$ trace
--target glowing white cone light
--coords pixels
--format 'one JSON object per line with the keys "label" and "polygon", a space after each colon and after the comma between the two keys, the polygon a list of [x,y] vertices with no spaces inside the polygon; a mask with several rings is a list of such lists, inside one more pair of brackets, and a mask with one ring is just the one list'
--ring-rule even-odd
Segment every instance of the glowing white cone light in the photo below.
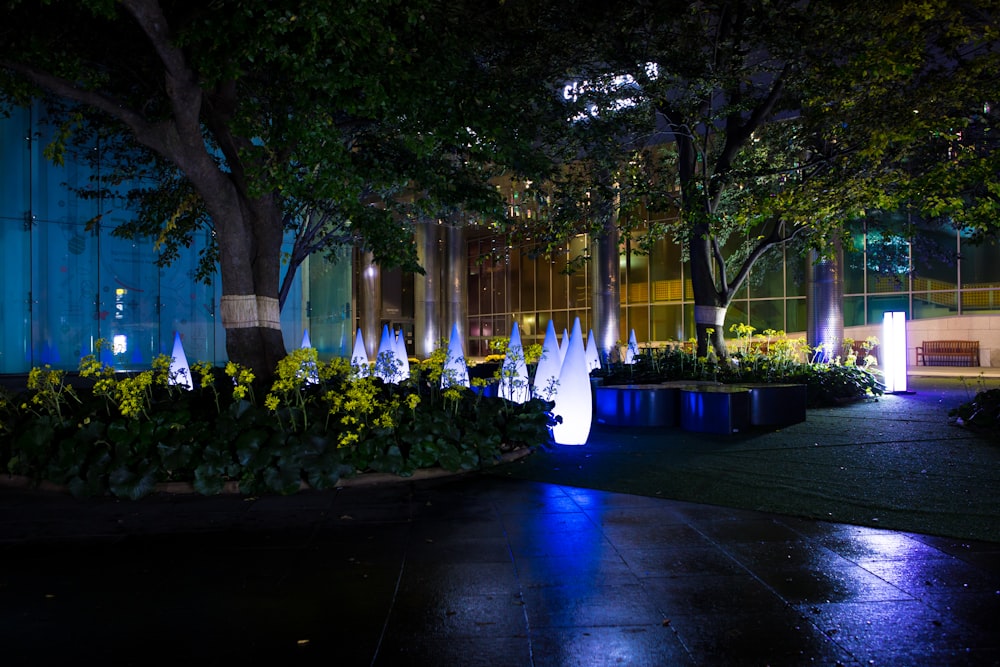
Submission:
{"label": "glowing white cone light", "polygon": [[553,388],[558,384],[561,367],[561,358],[559,352],[559,348],[553,323],[549,320],[547,329],[543,344],[542,354],[536,367],[533,385],[533,395],[544,400],[552,400]]}
{"label": "glowing white cone light", "polygon": [[585,348],[585,357],[587,360],[587,365],[588,371],[602,368],[594,334],[592,329],[590,329],[588,335],[587,342]]}
{"label": "glowing white cone light", "polygon": [[883,339],[882,358],[886,393],[907,393],[906,343],[905,312],[897,311],[883,313]]}
{"label": "glowing white cone light", "polygon": [[405,342],[405,337],[403,331],[398,331],[395,337],[395,349],[396,359],[398,363],[398,371],[401,381],[410,377],[410,369]]}
{"label": "glowing white cone light", "polygon": [[369,362],[362,333],[360,326],[357,330],[351,361],[352,372],[359,377],[367,377],[369,373]]}
{"label": "glowing white cone light", "polygon": [[583,445],[587,442],[592,424],[593,408],[591,394],[591,388],[580,324],[576,319],[561,369],[552,414],[562,417],[562,422],[552,427],[553,440],[559,445]]}
{"label": "glowing white cone light", "polygon": [[512,326],[511,334],[501,372],[501,377],[499,385],[499,394],[502,398],[519,403],[525,403],[530,397],[529,378],[521,338],[516,320]]}
{"label": "glowing white cone light", "polygon": [[638,351],[638,346],[634,330],[633,328],[630,332],[630,336],[625,354],[624,364],[632,364],[636,363],[634,358]]}
{"label": "glowing white cone light", "polygon": [[178,332],[175,332],[175,335],[171,357],[172,357],[168,375],[168,383],[172,385],[183,386],[188,390],[193,389],[189,364]]}
{"label": "glowing white cone light", "polygon": [[455,322],[452,330],[448,348],[448,353],[441,378],[442,387],[459,386],[470,387],[470,381],[459,329],[457,321]]}
{"label": "glowing white cone light", "polygon": [[376,358],[374,374],[385,382],[394,383],[398,382],[398,366],[396,358],[395,345],[395,339],[393,335],[389,330],[388,325],[384,325]]}
{"label": "glowing white cone light", "polygon": [[560,367],[564,360],[568,346],[570,335],[568,331],[565,328],[559,345],[560,361]]}
{"label": "glowing white cone light", "polygon": [[307,328],[303,334],[302,342],[299,348],[305,349],[311,347],[311,343],[309,335]]}

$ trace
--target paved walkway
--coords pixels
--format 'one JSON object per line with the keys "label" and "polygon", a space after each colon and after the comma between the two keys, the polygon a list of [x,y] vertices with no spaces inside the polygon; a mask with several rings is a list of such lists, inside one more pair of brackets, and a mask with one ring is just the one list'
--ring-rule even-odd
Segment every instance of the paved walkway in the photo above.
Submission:
{"label": "paved walkway", "polygon": [[0,642],[3,665],[62,665],[80,661],[114,665],[196,664],[451,665],[1000,665],[1000,544],[931,536],[490,475],[469,476],[262,498],[157,495],[140,501],[78,500],[63,495],[0,488]]}

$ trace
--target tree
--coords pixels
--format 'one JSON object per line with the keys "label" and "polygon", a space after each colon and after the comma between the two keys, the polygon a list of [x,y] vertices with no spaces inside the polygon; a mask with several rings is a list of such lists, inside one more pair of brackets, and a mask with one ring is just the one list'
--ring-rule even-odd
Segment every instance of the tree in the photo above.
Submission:
{"label": "tree", "polygon": [[291,270],[310,253],[356,243],[366,244],[380,262],[417,269],[407,214],[457,206],[488,207],[496,197],[485,181],[491,167],[520,140],[506,126],[509,106],[495,85],[471,93],[467,86],[488,80],[464,22],[489,20],[486,3],[446,3],[436,0],[351,2],[344,0],[257,0],[186,3],[163,0],[99,0],[35,3],[9,0],[0,15],[0,106],[44,99],[61,130],[49,152],[56,161],[72,139],[100,137],[115,166],[103,187],[138,181],[142,184],[130,193],[140,214],[121,234],[154,234],[169,260],[197,228],[210,224],[214,239],[222,285],[221,315],[229,358],[268,376],[285,353],[279,323],[279,305],[288,287],[279,285],[282,236],[288,228],[296,233]]}
{"label": "tree", "polygon": [[[827,3],[786,0],[721,0],[713,2],[641,2],[589,19],[606,41],[601,51],[580,54],[580,80],[628,82],[630,118],[646,108],[645,126],[621,121],[614,130],[621,141],[615,182],[622,207],[656,203],[677,210],[676,224],[658,224],[649,230],[652,238],[668,234],[684,243],[690,263],[699,356],[712,347],[721,358],[726,355],[723,325],[726,310],[758,260],[779,245],[799,237],[821,252],[828,252],[849,222],[870,211],[912,208],[918,213],[945,216],[954,224],[968,224],[974,216],[980,230],[996,230],[996,156],[958,141],[962,129],[978,123],[980,137],[991,124],[982,113],[983,101],[996,99],[996,1],[964,2]],[[580,87],[598,109],[622,109],[609,94],[621,99],[622,86],[592,85]],[[738,248],[725,243],[732,235],[748,240]],[[605,137],[607,124],[588,124]]]}

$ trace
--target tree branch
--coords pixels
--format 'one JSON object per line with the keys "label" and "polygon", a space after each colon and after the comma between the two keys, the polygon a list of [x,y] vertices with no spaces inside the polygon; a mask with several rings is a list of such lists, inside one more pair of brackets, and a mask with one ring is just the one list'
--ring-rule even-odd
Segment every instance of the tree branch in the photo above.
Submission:
{"label": "tree branch", "polygon": [[39,87],[49,91],[60,97],[95,108],[122,122],[145,144],[157,148],[150,143],[158,134],[155,126],[147,122],[141,114],[126,106],[122,102],[111,96],[82,88],[70,81],[25,64],[6,61],[0,61],[0,66],[23,76]]}
{"label": "tree branch", "polygon": [[202,97],[203,93],[193,72],[189,67],[182,51],[172,44],[167,20],[157,0],[121,0],[122,4],[146,35],[165,68],[165,81],[167,95],[171,103],[177,131],[183,142],[190,148],[202,142],[200,119]]}

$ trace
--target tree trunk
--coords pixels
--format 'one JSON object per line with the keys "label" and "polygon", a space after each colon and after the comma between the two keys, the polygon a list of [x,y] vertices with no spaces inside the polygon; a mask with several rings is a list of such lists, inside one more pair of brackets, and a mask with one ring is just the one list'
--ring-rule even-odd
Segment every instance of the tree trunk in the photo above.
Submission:
{"label": "tree trunk", "polygon": [[267,196],[254,200],[241,197],[233,191],[228,202],[206,200],[216,226],[222,289],[220,309],[222,325],[226,331],[226,349],[229,360],[252,369],[259,380],[265,384],[274,376],[278,361],[286,355],[280,324],[279,292],[280,258],[282,231],[282,215],[273,197]]}
{"label": "tree trunk", "polygon": [[693,225],[689,239],[690,269],[695,306],[694,311],[698,357],[706,357],[710,344],[718,358],[723,359],[729,357],[724,338],[724,323],[728,303],[724,301],[717,288],[712,271],[712,243],[708,223],[698,222]]}

